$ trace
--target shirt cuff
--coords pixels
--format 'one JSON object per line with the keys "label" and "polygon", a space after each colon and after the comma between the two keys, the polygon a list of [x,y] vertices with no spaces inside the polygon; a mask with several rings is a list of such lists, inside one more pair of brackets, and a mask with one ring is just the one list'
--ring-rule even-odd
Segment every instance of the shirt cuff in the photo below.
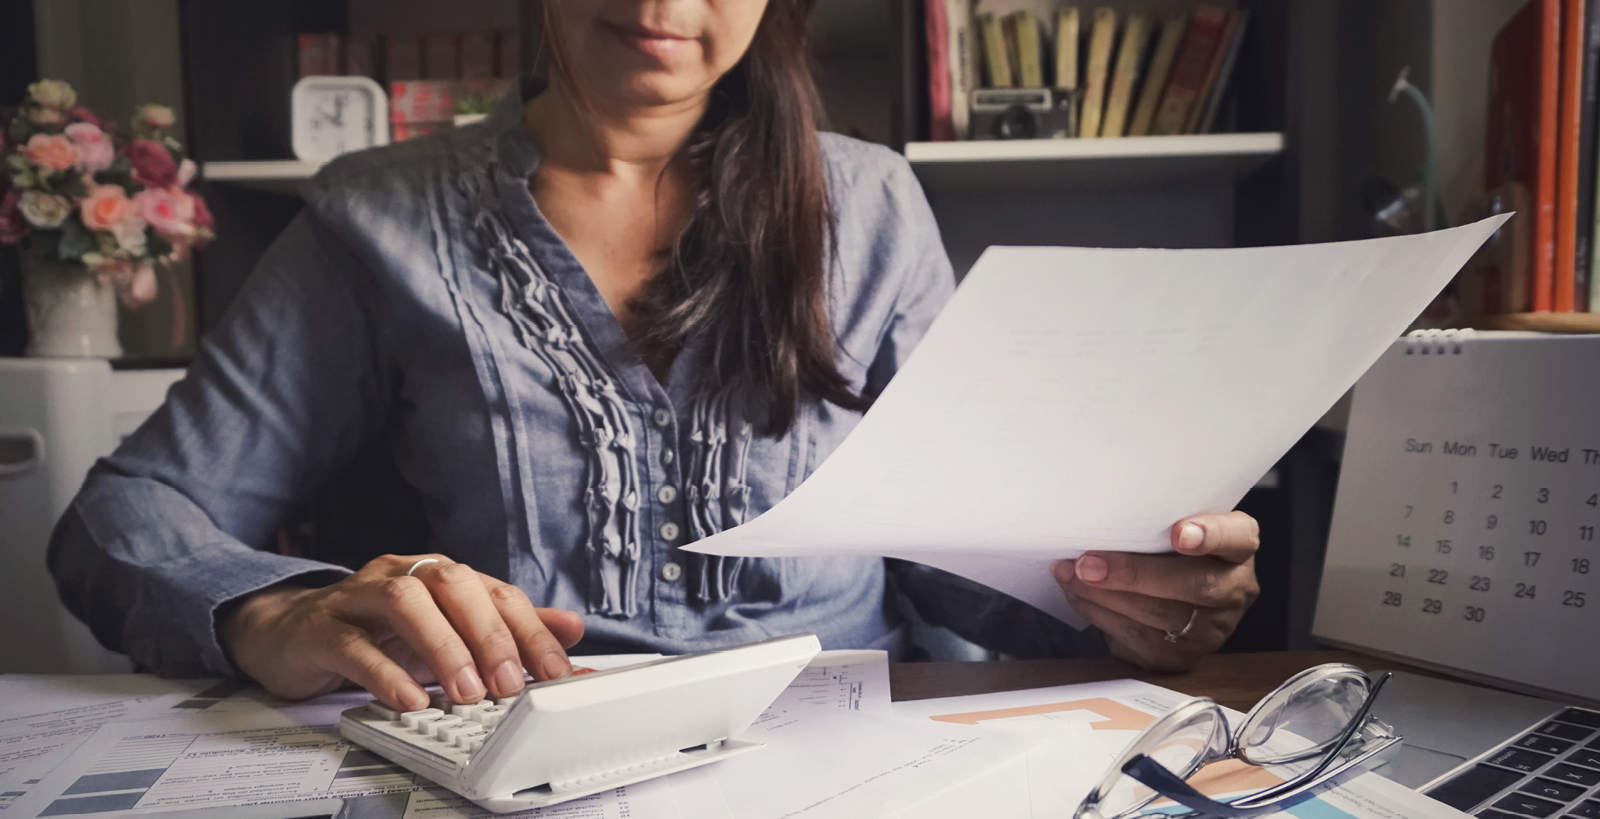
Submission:
{"label": "shirt cuff", "polygon": [[230,550],[223,561],[214,553],[198,555],[163,565],[152,592],[166,596],[174,603],[167,611],[174,621],[147,633],[156,636],[152,654],[156,669],[171,669],[185,664],[183,658],[194,658],[197,650],[203,668],[194,669],[202,674],[244,678],[222,647],[218,634],[217,614],[229,603],[266,588],[291,580],[313,588],[330,585],[352,574],[350,570],[336,565],[243,548]]}

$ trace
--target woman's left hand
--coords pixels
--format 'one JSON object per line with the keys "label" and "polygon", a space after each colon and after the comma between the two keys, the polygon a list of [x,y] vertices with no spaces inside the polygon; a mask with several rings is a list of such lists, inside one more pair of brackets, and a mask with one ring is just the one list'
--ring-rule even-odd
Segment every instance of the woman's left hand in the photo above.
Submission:
{"label": "woman's left hand", "polygon": [[[1143,554],[1095,551],[1055,564],[1055,576],[1072,607],[1105,634],[1113,656],[1152,670],[1175,671],[1191,669],[1202,656],[1218,650],[1259,594],[1253,559],[1259,545],[1259,526],[1253,518],[1239,511],[1218,515],[1200,515],[1184,519],[1173,527],[1171,535],[1176,554]],[[1174,641],[1167,638],[1185,631],[1189,630]]]}

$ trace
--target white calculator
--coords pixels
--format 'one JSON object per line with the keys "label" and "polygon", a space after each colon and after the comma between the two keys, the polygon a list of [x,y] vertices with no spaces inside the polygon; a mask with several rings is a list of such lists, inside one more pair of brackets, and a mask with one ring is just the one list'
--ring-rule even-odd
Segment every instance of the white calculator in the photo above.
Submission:
{"label": "white calculator", "polygon": [[737,738],[783,691],[822,648],[814,634],[802,634],[728,648],[675,656],[531,685],[515,698],[400,713],[376,701],[342,714],[341,734],[350,740],[499,814],[543,807],[756,750],[763,744]]}

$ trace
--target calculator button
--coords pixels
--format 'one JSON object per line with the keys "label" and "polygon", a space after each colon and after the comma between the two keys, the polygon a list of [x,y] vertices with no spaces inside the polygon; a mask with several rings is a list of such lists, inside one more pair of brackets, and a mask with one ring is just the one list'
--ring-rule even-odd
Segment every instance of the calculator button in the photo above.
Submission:
{"label": "calculator button", "polygon": [[479,735],[473,735],[469,737],[464,737],[463,740],[466,744],[464,748],[470,752],[478,750],[481,747],[487,736],[487,733]]}
{"label": "calculator button", "polygon": [[1559,722],[1550,722],[1536,729],[1538,733],[1574,741],[1582,741],[1595,734],[1595,729],[1576,725],[1572,725]]}
{"label": "calculator button", "polygon": [[436,731],[435,738],[448,744],[456,745],[459,737],[463,735],[476,733],[483,731],[482,726],[475,722],[462,721],[453,725],[443,727]]}
{"label": "calculator button", "polygon": [[1564,761],[1572,764],[1584,766],[1589,768],[1600,769],[1600,750],[1586,748],[1575,750]]}
{"label": "calculator button", "polygon": [[487,728],[495,727],[504,717],[509,709],[505,706],[498,705],[485,708],[478,712],[478,721]]}
{"label": "calculator button", "polygon": [[1554,718],[1558,721],[1600,729],[1600,712],[1574,708],[1570,708]]}
{"label": "calculator button", "polygon": [[1530,734],[1515,743],[1516,747],[1526,748],[1544,753],[1559,754],[1564,752],[1573,747],[1575,743],[1537,734]]}
{"label": "calculator button", "polygon": [[444,729],[462,722],[462,718],[452,715],[443,715],[435,719],[419,724],[417,732],[426,736],[437,737]]}
{"label": "calculator button", "polygon": [[367,704],[366,708],[372,715],[384,720],[392,722],[396,722],[400,720],[400,712],[394,709],[389,708],[376,699]]}
{"label": "calculator button", "polygon": [[457,705],[452,708],[452,713],[467,721],[477,721],[477,715],[483,708],[490,707],[493,703],[486,700],[481,702],[465,705]]}
{"label": "calculator button", "polygon": [[1594,771],[1568,764],[1560,764],[1545,772],[1544,776],[1558,781],[1572,784],[1587,788],[1600,784],[1600,771]]}
{"label": "calculator button", "polygon": [[1539,769],[1552,760],[1552,756],[1518,748],[1505,748],[1485,760],[1490,764],[1525,772],[1532,772]]}
{"label": "calculator button", "polygon": [[471,730],[462,732],[455,737],[454,744],[458,747],[464,750],[472,750],[474,746],[471,742],[475,739],[480,743],[489,733],[480,725]]}
{"label": "calculator button", "polygon": [[426,722],[444,715],[443,712],[437,709],[430,708],[417,711],[403,713],[401,716],[401,721],[407,729],[416,730],[421,723]]}
{"label": "calculator button", "polygon": [[1561,808],[1560,804],[1521,793],[1514,793],[1503,798],[1494,804],[1495,808],[1544,819],[1550,816]]}
{"label": "calculator button", "polygon": [[1587,800],[1572,810],[1569,816],[1581,819],[1600,819],[1600,801],[1592,800]]}
{"label": "calculator button", "polygon": [[1458,810],[1471,810],[1508,787],[1520,781],[1525,777],[1521,774],[1484,764],[1478,764],[1427,792],[1427,795]]}
{"label": "calculator button", "polygon": [[1563,802],[1569,802],[1575,800],[1583,795],[1585,788],[1572,785],[1545,778],[1537,778],[1519,788],[1518,792],[1557,800]]}

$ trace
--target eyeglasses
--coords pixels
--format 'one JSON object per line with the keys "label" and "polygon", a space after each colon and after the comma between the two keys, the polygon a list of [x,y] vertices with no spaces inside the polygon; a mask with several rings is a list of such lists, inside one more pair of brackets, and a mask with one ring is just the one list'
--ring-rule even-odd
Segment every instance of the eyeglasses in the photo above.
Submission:
{"label": "eyeglasses", "polygon": [[[1389,726],[1369,714],[1374,702],[1391,675],[1385,674],[1374,683],[1361,669],[1345,664],[1328,664],[1302,671],[1259,702],[1232,733],[1223,709],[1207,697],[1188,700],[1164,715],[1131,742],[1097,788],[1080,804],[1074,819],[1126,819],[1140,814],[1161,796],[1201,814],[1238,819],[1276,812],[1311,798],[1373,765],[1402,742]],[[1223,802],[1205,796],[1187,782],[1210,763],[1234,759],[1253,766],[1230,791],[1247,791]]]}

